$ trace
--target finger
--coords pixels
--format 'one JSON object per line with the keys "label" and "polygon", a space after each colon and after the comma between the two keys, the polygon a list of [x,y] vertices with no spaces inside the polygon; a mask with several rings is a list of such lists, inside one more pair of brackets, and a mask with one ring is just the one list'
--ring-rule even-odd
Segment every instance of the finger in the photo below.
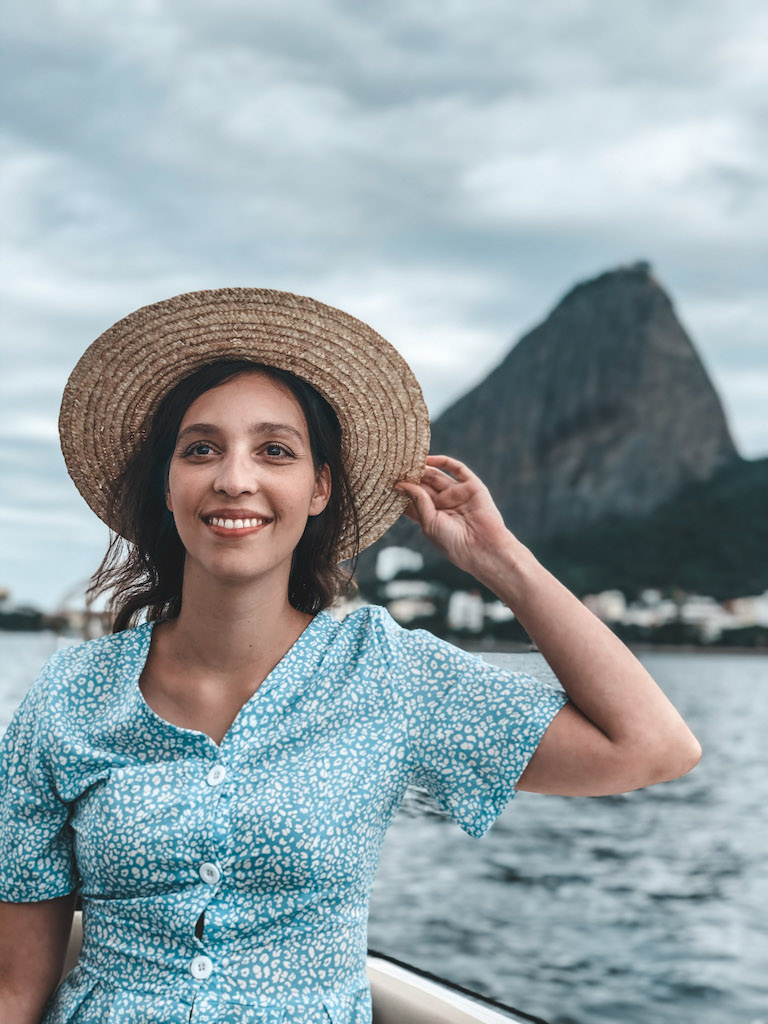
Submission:
{"label": "finger", "polygon": [[426,465],[422,478],[423,483],[426,479],[432,485],[442,490],[451,485],[455,486],[458,483],[465,483],[470,481],[458,479],[447,471],[436,466],[432,466]]}
{"label": "finger", "polygon": [[419,487],[424,489],[431,498],[437,497],[443,491],[450,487],[462,486],[454,478],[433,467],[425,467],[419,482],[404,480],[399,481],[394,486],[395,490],[412,495],[411,487]]}
{"label": "finger", "polygon": [[401,493],[405,493],[411,498],[411,506],[416,510],[419,520],[423,522],[430,514],[434,514],[434,505],[430,496],[421,485],[406,481],[401,481],[394,488]]}
{"label": "finger", "polygon": [[409,498],[409,502],[403,510],[402,514],[408,518],[413,519],[416,513],[415,506],[413,502],[411,494],[407,491],[407,486],[404,486],[404,482],[399,482],[394,485],[394,490],[399,494]]}
{"label": "finger", "polygon": [[461,481],[435,467],[426,467],[421,483],[438,499],[445,499],[451,501],[463,499],[469,491],[477,486],[477,481]]}
{"label": "finger", "polygon": [[464,463],[452,457],[445,455],[428,455],[427,459],[439,464],[431,468],[441,468],[453,473],[459,481],[469,482],[477,477]]}
{"label": "finger", "polygon": [[458,483],[454,478],[436,467],[426,466],[421,479],[421,485],[431,487],[436,493]]}

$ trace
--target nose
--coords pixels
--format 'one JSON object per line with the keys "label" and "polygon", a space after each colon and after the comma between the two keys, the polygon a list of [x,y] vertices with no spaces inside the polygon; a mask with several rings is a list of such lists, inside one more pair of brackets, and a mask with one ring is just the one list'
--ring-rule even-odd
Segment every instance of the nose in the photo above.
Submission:
{"label": "nose", "polygon": [[219,463],[217,473],[213,483],[214,490],[232,496],[237,496],[244,493],[254,493],[259,489],[258,472],[259,468],[250,455],[249,450],[240,450],[232,447]]}

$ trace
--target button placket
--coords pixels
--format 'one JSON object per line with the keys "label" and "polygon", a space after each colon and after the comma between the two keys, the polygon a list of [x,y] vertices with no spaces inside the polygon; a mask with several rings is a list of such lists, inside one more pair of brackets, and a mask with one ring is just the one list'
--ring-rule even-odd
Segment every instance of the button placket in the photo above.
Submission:
{"label": "button placket", "polygon": [[[203,882],[212,887],[216,886],[220,880],[222,872],[217,864],[212,861],[203,861],[198,868],[198,873]],[[203,980],[209,977],[213,967],[212,961],[206,955],[199,955],[190,963],[190,970],[194,977]],[[205,777],[206,783],[213,789],[218,789],[228,774],[228,768],[220,762],[213,765],[208,771]],[[221,808],[221,800],[226,798],[226,793],[218,792],[213,802],[214,808]],[[212,838],[215,844],[215,834],[217,830],[217,815],[214,809]],[[204,940],[203,936],[197,936],[197,924],[195,925],[196,936],[201,944]],[[206,912],[204,908],[201,914]]]}

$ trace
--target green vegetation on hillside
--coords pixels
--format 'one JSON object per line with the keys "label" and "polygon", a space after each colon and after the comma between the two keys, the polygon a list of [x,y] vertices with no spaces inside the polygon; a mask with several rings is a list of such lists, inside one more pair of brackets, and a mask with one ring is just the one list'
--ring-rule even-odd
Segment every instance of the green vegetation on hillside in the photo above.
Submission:
{"label": "green vegetation on hillside", "polygon": [[631,600],[647,587],[709,595],[717,600],[762,593],[768,586],[768,458],[733,464],[707,482],[693,484],[643,519],[633,520],[614,516],[576,534],[562,534],[531,546],[537,558],[572,591],[581,595],[609,589],[619,589]]}

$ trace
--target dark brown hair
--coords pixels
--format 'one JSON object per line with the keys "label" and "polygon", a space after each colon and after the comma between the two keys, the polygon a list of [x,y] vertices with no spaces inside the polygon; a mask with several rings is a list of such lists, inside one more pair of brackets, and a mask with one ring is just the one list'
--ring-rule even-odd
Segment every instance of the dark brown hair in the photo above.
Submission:
{"label": "dark brown hair", "polygon": [[[317,474],[326,463],[331,472],[332,492],[323,513],[309,517],[303,534],[294,551],[288,587],[288,600],[295,609],[311,615],[331,605],[338,596],[357,589],[353,579],[359,548],[359,525],[352,491],[341,455],[341,428],[333,407],[309,384],[289,371],[246,360],[224,359],[213,362],[186,376],[163,398],[151,420],[145,439],[132,455],[109,494],[110,520],[118,525],[118,532],[111,535],[108,551],[85,592],[89,605],[100,593],[114,591],[106,607],[113,616],[112,633],[136,625],[136,613],[147,608],[146,620],[177,617],[180,611],[185,550],[165,501],[169,469],[177,435],[187,408],[203,393],[225,382],[251,372],[263,373],[290,390],[301,406],[307,424],[313,463]],[[353,523],[354,552],[348,574],[332,561],[348,511]],[[124,536],[131,536],[133,543],[125,542]]]}

